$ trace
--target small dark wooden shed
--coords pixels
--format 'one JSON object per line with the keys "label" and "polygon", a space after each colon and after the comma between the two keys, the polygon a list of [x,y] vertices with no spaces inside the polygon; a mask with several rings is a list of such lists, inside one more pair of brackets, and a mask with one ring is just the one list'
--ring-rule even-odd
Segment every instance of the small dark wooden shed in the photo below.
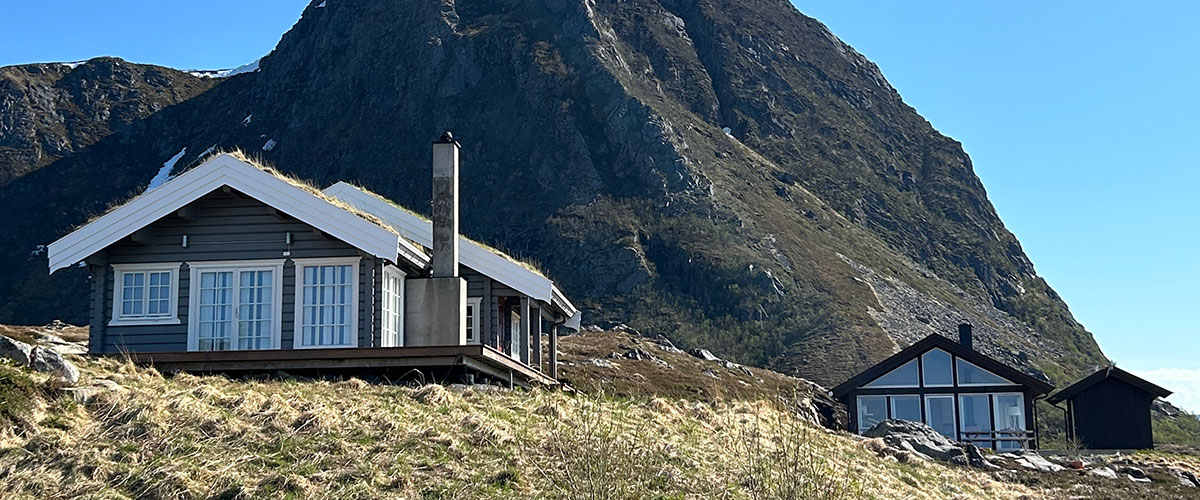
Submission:
{"label": "small dark wooden shed", "polygon": [[1047,401],[1054,405],[1066,401],[1066,431],[1068,439],[1077,438],[1084,447],[1095,450],[1122,449],[1148,449],[1153,447],[1153,436],[1151,420],[1151,406],[1155,398],[1169,396],[1172,392],[1114,366],[1110,366],[1099,370],[1051,396]]}

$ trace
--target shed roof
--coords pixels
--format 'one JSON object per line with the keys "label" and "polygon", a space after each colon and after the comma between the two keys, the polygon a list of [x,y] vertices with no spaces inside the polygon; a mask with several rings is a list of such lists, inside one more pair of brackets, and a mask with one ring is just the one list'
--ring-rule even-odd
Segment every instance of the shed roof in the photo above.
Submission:
{"label": "shed roof", "polygon": [[[555,307],[568,318],[566,326],[573,329],[579,329],[580,312],[557,288],[552,281],[530,265],[521,262],[493,248],[460,236],[459,247],[463,264],[508,286],[521,293]],[[399,231],[404,236],[427,248],[432,247],[432,222],[366,189],[343,182],[339,182],[325,189],[324,193],[376,216]]]}
{"label": "shed roof", "polygon": [[1054,404],[1073,397],[1094,385],[1108,378],[1114,378],[1158,397],[1168,397],[1172,392],[1122,369],[1118,368],[1113,364],[1107,367],[1102,368],[1059,391],[1047,399],[1049,403]]}
{"label": "shed roof", "polygon": [[906,363],[933,348],[940,348],[1009,380],[1032,389],[1035,394],[1044,394],[1053,390],[1053,386],[1045,382],[941,335],[935,333],[930,335],[867,369],[835,387],[832,391],[835,397],[839,399],[854,390]]}
{"label": "shed roof", "polygon": [[317,190],[239,155],[223,153],[214,156],[203,163],[109,211],[49,245],[48,251],[50,273],[80,261],[163,217],[216,190],[226,186],[245,194],[370,254],[394,262],[399,258],[424,269],[430,259],[425,252],[401,237],[398,231],[377,218],[341,203]]}

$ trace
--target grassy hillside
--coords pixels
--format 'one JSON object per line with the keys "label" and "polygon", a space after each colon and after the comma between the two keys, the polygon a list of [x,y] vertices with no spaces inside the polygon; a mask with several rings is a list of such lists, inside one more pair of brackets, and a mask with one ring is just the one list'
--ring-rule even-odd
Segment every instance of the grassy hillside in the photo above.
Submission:
{"label": "grassy hillside", "polygon": [[357,379],[335,382],[293,378],[246,380],[190,376],[164,377],[154,370],[108,360],[84,362],[85,383],[107,378],[124,389],[99,393],[84,404],[61,394],[43,376],[0,365],[0,384],[6,408],[0,463],[0,488],[19,498],[324,498],[951,498],[1017,498],[1025,489],[993,482],[986,475],[925,464],[906,465],[879,459],[847,437],[818,429],[767,402],[708,403],[661,399],[621,399],[550,392],[529,392],[429,386],[413,388],[369,384]]}

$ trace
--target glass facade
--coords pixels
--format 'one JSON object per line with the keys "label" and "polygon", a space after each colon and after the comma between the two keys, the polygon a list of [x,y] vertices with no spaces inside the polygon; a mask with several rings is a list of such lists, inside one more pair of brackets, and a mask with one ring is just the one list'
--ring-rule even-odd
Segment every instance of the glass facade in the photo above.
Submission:
{"label": "glass facade", "polygon": [[[940,349],[935,348],[864,385],[862,389],[887,390],[887,394],[861,395],[856,398],[858,432],[863,432],[885,419],[899,419],[926,423],[942,435],[954,440],[971,443],[980,447],[1001,450],[1020,449],[1027,446],[1027,421],[1025,396],[1016,384],[976,365]],[[905,394],[907,388],[913,389],[912,394]]]}

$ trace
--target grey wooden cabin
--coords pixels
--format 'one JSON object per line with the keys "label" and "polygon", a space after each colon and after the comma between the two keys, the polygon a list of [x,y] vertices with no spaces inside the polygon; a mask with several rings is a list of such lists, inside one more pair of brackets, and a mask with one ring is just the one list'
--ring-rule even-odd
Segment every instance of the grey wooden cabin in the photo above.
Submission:
{"label": "grey wooden cabin", "polygon": [[277,370],[358,371],[366,369],[457,380],[482,378],[516,384],[555,383],[556,337],[560,328],[578,329],[579,310],[541,273],[492,249],[457,236],[457,144],[448,139],[434,144],[435,173],[444,171],[442,192],[436,192],[434,222],[428,221],[365,190],[341,182],[322,193],[231,153],[218,155],[79,228],[49,246],[50,272],[76,264],[88,266],[92,278],[89,352],[98,355],[126,355],[166,370],[211,371]]}

